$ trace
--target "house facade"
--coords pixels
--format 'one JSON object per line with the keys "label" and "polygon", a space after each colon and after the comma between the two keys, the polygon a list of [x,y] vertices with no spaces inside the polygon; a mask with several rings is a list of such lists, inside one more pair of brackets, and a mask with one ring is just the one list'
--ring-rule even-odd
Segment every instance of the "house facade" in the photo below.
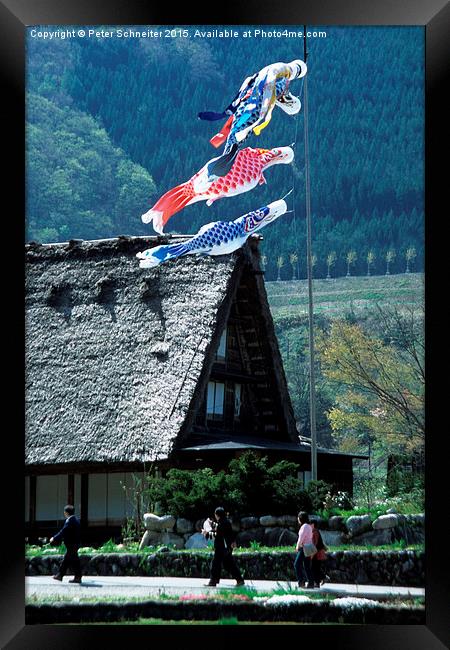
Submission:
{"label": "house facade", "polygon": [[[120,237],[116,239],[26,246],[26,448],[25,509],[26,535],[30,541],[53,534],[62,521],[63,505],[72,502],[81,519],[84,542],[104,541],[119,536],[122,526],[135,507],[130,495],[136,481],[152,468],[163,474],[171,467],[223,469],[233,458],[249,449],[275,460],[295,460],[305,484],[310,478],[310,444],[298,435],[259,263],[258,237],[252,237],[244,248],[227,257],[182,257],[154,269],[140,270],[135,256],[138,251],[168,241],[169,237]],[[352,456],[318,447],[318,478],[334,483],[338,489],[352,491]],[[182,236],[171,236],[170,241],[182,240]]]}

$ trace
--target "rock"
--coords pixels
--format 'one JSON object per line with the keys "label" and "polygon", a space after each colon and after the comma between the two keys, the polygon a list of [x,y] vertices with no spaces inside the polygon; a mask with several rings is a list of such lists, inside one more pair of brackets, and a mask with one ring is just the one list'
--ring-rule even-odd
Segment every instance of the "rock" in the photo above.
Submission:
{"label": "rock", "polygon": [[260,527],[258,528],[251,529],[244,531],[242,531],[237,534],[236,541],[239,546],[248,547],[250,546],[250,542],[255,541],[263,544],[264,534],[264,530]]}
{"label": "rock", "polygon": [[194,530],[194,526],[193,522],[187,519],[182,518],[178,518],[176,521],[176,532],[180,534],[189,533],[193,531]]}
{"label": "rock", "polygon": [[162,542],[162,533],[154,531],[148,530],[144,533],[138,549],[141,549],[147,546],[154,546]]}
{"label": "rock", "polygon": [[166,546],[162,546],[158,549],[157,549],[156,553],[165,553],[170,552],[170,549]]}
{"label": "rock", "polygon": [[277,546],[291,546],[295,547],[298,539],[298,535],[287,528],[283,529],[278,542]]}
{"label": "rock", "polygon": [[266,546],[271,546],[294,545],[299,537],[294,533],[285,528],[277,527],[267,527],[264,532],[264,536],[262,542]]}
{"label": "rock", "polygon": [[357,536],[352,537],[352,543],[358,545],[369,545],[374,546],[379,545],[390,544],[392,541],[392,529],[387,528],[385,529],[373,530],[362,534]]}
{"label": "rock", "polygon": [[373,522],[372,526],[374,530],[377,530],[396,527],[399,523],[399,520],[396,514],[389,514],[385,515],[381,515]]}
{"label": "rock", "polygon": [[144,533],[139,546],[139,550],[141,550],[147,546],[150,545],[149,538],[150,535],[149,531],[147,531]]}
{"label": "rock", "polygon": [[369,515],[363,515],[361,516],[351,516],[347,519],[345,524],[347,529],[352,536],[359,535],[372,529],[371,519]]}
{"label": "rock", "polygon": [[344,522],[344,517],[340,516],[333,516],[329,518],[328,522],[328,526],[331,531],[340,531],[344,530],[345,525]]}
{"label": "rock", "polygon": [[278,525],[278,518],[270,515],[268,515],[260,517],[259,521],[260,525],[265,527],[276,526]]}
{"label": "rock", "polygon": [[152,513],[147,513],[143,515],[145,525],[147,530],[155,531],[172,530],[175,524],[175,518],[171,515],[158,516]]}
{"label": "rock", "polygon": [[176,549],[180,549],[185,547],[184,538],[174,533],[166,532],[162,536],[162,543],[166,545],[175,546]]}
{"label": "rock", "polygon": [[398,514],[397,510],[394,508],[389,508],[386,512],[386,514]]}
{"label": "rock", "polygon": [[185,544],[185,548],[190,549],[202,548],[213,547],[213,540],[206,540],[204,536],[198,532],[192,535],[186,540]]}
{"label": "rock", "polygon": [[342,533],[337,531],[321,530],[321,534],[323,541],[326,546],[337,546],[341,544],[343,540],[342,539]]}
{"label": "rock", "polygon": [[316,527],[317,528],[321,530],[328,528],[328,525],[326,520],[316,515],[311,515],[309,518],[310,522],[314,522],[314,523]]}
{"label": "rock", "polygon": [[296,528],[298,525],[297,517],[292,515],[283,515],[279,517],[278,518],[278,523],[281,527],[288,528],[293,527],[291,528]]}
{"label": "rock", "polygon": [[245,517],[241,519],[241,526],[242,530],[246,530],[257,527],[259,523],[259,519],[256,517]]}
{"label": "rock", "polygon": [[231,523],[232,531],[236,533],[240,531],[241,529],[240,523],[239,520],[235,520],[231,519]]}

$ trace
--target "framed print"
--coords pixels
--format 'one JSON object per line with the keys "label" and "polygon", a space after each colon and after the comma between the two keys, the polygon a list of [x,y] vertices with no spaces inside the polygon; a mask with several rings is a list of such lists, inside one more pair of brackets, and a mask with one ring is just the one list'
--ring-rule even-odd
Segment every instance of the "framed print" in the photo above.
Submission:
{"label": "framed print", "polygon": [[[5,428],[8,477],[4,476],[4,538],[2,608],[2,648],[89,647],[107,638],[149,640],[145,625],[26,625],[23,539],[46,539],[64,504],[74,501],[93,536],[114,536],[125,513],[121,481],[153,464],[166,476],[171,467],[197,469],[213,458],[217,468],[251,448],[265,449],[274,460],[300,458],[302,435],[297,443],[299,412],[315,430],[316,418],[287,396],[293,381],[285,360],[293,354],[288,334],[281,340],[266,304],[282,285],[319,278],[381,275],[422,273],[425,285],[426,363],[427,371],[425,469],[425,625],[330,624],[283,627],[291,642],[330,643],[337,647],[442,648],[449,643],[445,606],[449,595],[443,579],[442,538],[444,467],[440,414],[444,401],[438,376],[440,319],[436,315],[445,253],[439,254],[441,213],[437,203],[442,184],[443,79],[448,59],[448,8],[442,0],[406,7],[401,3],[289,2],[182,8],[171,15],[162,4],[146,7],[138,2],[34,2],[3,0],[0,7],[2,73],[5,87],[6,191],[15,206],[4,214],[9,255],[7,291],[14,356],[14,382],[5,382],[15,411]],[[37,327],[31,318],[23,321],[22,289],[26,281],[21,255],[24,243],[34,269],[27,293],[45,316]],[[329,477],[339,474],[343,490],[353,476],[344,455],[363,459],[356,453],[335,451]],[[248,379],[250,364],[242,350],[248,342],[259,365],[256,374],[267,372],[267,395],[256,397],[257,378]],[[195,629],[159,622],[158,635],[197,644]],[[115,328],[126,311],[127,283],[132,276],[140,317]],[[228,625],[220,630],[221,641],[253,640],[251,625]],[[240,253],[228,261],[262,226],[257,267]],[[260,429],[282,433],[251,438],[258,398],[269,418]],[[162,434],[153,452],[144,431],[151,416]],[[263,643],[279,640],[279,626],[264,624]],[[305,488],[316,470],[309,458],[299,474]],[[68,370],[61,356],[61,341],[75,355]],[[111,358],[93,351],[110,335]],[[39,368],[43,353],[49,370],[44,378],[25,368]],[[23,475],[26,428],[34,442],[26,447],[26,484]],[[138,366],[143,348],[148,352],[148,366]],[[83,403],[92,409],[86,424],[82,422]],[[76,371],[80,383],[69,387],[68,376]],[[90,303],[79,310],[88,283]],[[328,468],[324,448],[319,445],[319,461]],[[119,270],[112,264],[116,254],[125,260]],[[134,380],[121,394],[126,373]],[[146,317],[153,328],[153,339],[146,332]],[[313,214],[313,256],[309,249]],[[56,436],[53,443],[46,432],[53,427]],[[86,330],[86,313],[95,325]],[[152,379],[152,400],[145,390]],[[127,349],[126,334],[136,343]],[[247,318],[246,336],[239,322]]]}

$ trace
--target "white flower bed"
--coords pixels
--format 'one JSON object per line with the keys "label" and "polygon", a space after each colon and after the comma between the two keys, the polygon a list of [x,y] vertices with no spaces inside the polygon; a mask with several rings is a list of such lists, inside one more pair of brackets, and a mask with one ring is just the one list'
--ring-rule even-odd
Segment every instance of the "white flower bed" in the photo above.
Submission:
{"label": "white flower bed", "polygon": [[370,607],[376,607],[380,604],[378,602],[370,599],[354,597],[344,597],[340,598],[337,598],[329,602],[331,605],[341,607],[347,608]]}
{"label": "white flower bed", "polygon": [[[299,603],[304,602],[311,602],[311,599],[309,597],[302,595],[290,595],[274,595],[267,599],[257,599],[262,601],[265,600],[264,604],[267,606],[288,606]],[[256,598],[253,600],[257,600]]]}

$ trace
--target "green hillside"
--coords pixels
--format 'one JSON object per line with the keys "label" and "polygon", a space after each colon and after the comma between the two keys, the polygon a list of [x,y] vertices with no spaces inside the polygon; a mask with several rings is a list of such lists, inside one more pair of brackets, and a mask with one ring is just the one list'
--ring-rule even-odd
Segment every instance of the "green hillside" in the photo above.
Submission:
{"label": "green hillside", "polygon": [[[420,273],[411,273],[385,276],[363,276],[313,280],[313,295],[314,313],[333,318],[342,317],[352,311],[357,317],[362,318],[369,312],[373,310],[374,303],[385,304],[409,305],[420,304],[424,291],[424,276]],[[289,321],[292,316],[302,316],[308,314],[308,284],[306,279],[298,281],[270,281],[265,283],[270,306],[275,321],[282,324],[283,320]]]}
{"label": "green hillside", "polygon": [[[334,319],[344,319],[359,324],[370,331],[373,336],[384,339],[382,322],[379,318],[378,307],[387,308],[396,307],[405,312],[414,310],[419,316],[423,313],[424,277],[422,273],[405,273],[389,276],[374,276],[342,277],[330,280],[322,279],[313,280],[314,329],[315,336],[328,331]],[[302,435],[309,435],[309,354],[308,285],[306,280],[294,281],[266,281],[266,288],[294,411]],[[326,414],[335,404],[337,387],[329,384],[322,375],[320,364],[316,357],[316,413],[319,444],[333,446],[330,426]]]}
{"label": "green hillside", "polygon": [[[225,109],[245,77],[273,61],[288,61],[303,56],[303,42],[296,37],[259,40],[240,37],[232,40],[193,38],[194,26],[189,26],[191,37],[149,39],[129,38],[27,40],[27,237],[48,241],[105,236],[153,234],[151,226],[143,226],[140,216],[168,189],[188,179],[218,152],[208,141],[223,124],[197,120],[198,111]],[[345,275],[347,254],[353,250],[356,256],[351,275],[365,275],[367,254],[374,254],[373,273],[383,273],[387,251],[395,251],[390,273],[403,273],[403,255],[410,246],[416,249],[415,271],[423,270],[424,210],[424,30],[420,27],[325,27],[327,38],[311,39],[308,46],[309,147],[312,223],[317,278],[326,276],[328,255],[335,254],[334,275]],[[305,278],[305,183],[304,110],[294,120],[276,108],[269,126],[258,137],[251,135],[245,146],[269,148],[296,143],[294,163],[267,170],[267,183],[235,198],[221,200],[208,207],[204,201],[188,206],[169,221],[167,232],[195,233],[206,222],[232,219],[283,196],[295,185],[288,200],[289,214],[264,230],[267,279],[277,279],[277,256],[299,255],[297,277]],[[293,81],[292,92],[304,101],[301,81]]]}

